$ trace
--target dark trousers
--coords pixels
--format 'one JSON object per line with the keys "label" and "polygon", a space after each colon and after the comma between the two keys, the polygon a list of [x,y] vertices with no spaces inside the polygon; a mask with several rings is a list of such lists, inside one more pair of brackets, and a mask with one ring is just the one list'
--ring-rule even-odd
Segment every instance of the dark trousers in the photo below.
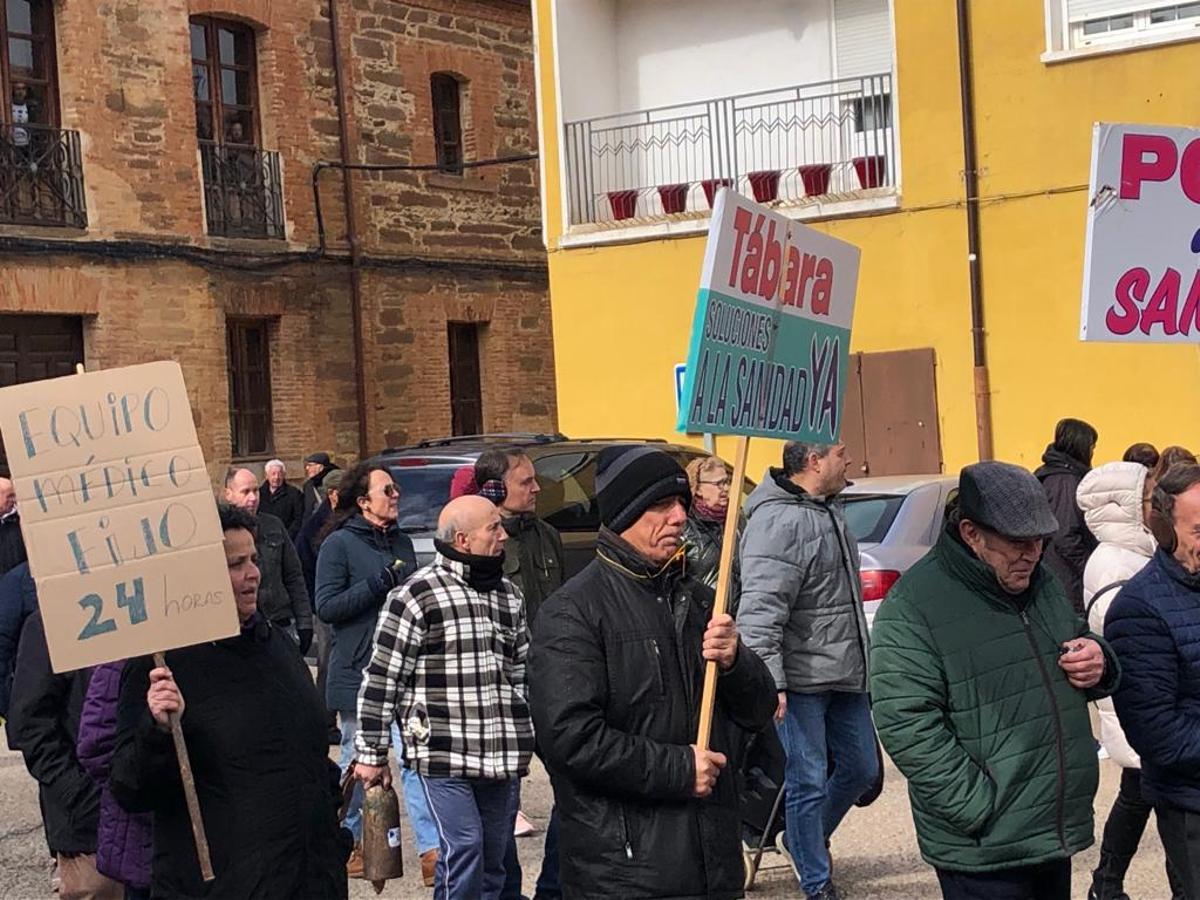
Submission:
{"label": "dark trousers", "polygon": [[556,808],[552,808],[551,815],[547,829],[541,873],[537,881],[534,900],[561,900],[563,895],[560,881],[558,848],[559,844],[559,821]]}
{"label": "dark trousers", "polygon": [[1155,808],[1159,832],[1166,855],[1169,875],[1173,871],[1182,892],[1179,896],[1192,900],[1200,900],[1200,814],[1165,804],[1157,804]]}
{"label": "dark trousers", "polygon": [[[556,809],[552,809],[551,816],[547,828],[542,865],[535,889],[535,900],[561,900],[562,892],[559,877],[558,850],[558,820]],[[514,836],[510,841],[505,858],[505,869],[506,879],[500,900],[521,900],[523,874],[517,851],[517,840]]]}
{"label": "dark trousers", "polygon": [[439,856],[437,862],[434,895],[439,900],[499,900],[505,883],[504,858],[512,835],[519,797],[517,780],[486,780],[447,778],[422,778],[421,782],[439,835]]}
{"label": "dark trousers", "polygon": [[[1106,822],[1101,845],[1099,863],[1093,874],[1092,891],[1098,900],[1113,900],[1122,896],[1124,877],[1137,850],[1152,809],[1151,805],[1142,798],[1140,769],[1126,768],[1122,772],[1119,790]],[[1173,898],[1184,898],[1183,887],[1168,857],[1166,868]]]}
{"label": "dark trousers", "polygon": [[1035,865],[982,873],[970,873],[936,869],[944,900],[1071,900],[1071,860],[1068,858]]}

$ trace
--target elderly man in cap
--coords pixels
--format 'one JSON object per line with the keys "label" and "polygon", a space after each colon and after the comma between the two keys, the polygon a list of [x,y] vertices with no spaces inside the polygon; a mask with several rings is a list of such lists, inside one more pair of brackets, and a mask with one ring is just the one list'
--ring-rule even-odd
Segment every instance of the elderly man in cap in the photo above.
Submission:
{"label": "elderly man in cap", "polygon": [[[566,898],[739,897],[743,889],[739,815],[731,750],[738,745],[737,727],[756,731],[768,725],[776,705],[774,684],[764,663],[740,641],[731,616],[712,616],[713,591],[685,573],[682,534],[691,497],[687,477],[677,462],[662,450],[638,445],[609,447],[599,454],[596,483],[602,523],[595,560],[546,600],[538,616],[530,656],[531,705],[539,744],[552,780],[560,823],[560,874]],[[709,750],[695,745],[705,659],[719,665],[714,722]]]}
{"label": "elderly man in cap", "polygon": [[1111,693],[1120,673],[1112,650],[1077,616],[1059,583],[1041,562],[1046,540],[1058,527],[1038,480],[1021,467],[994,461],[967,466],[960,475],[958,503],[935,547],[904,576],[883,603],[874,621],[871,677],[875,720],[883,745],[907,779],[921,854],[936,868],[944,898],[1067,900],[1071,895],[1071,856],[1093,843],[1093,801],[1099,773],[1086,703]]}
{"label": "elderly man in cap", "polygon": [[305,457],[304,464],[306,479],[301,489],[302,497],[302,511],[301,526],[308,521],[325,500],[328,487],[323,480],[332,472],[341,470],[333,464],[328,453],[316,452]]}

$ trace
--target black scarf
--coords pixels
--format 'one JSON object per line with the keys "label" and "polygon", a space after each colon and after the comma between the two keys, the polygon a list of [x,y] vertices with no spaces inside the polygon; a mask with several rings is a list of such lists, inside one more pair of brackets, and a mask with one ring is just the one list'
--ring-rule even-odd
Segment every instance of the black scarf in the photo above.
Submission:
{"label": "black scarf", "polygon": [[440,540],[435,539],[434,544],[437,551],[446,558],[461,564],[466,568],[466,579],[471,589],[482,592],[490,592],[498,589],[502,583],[504,555],[503,550],[498,556],[480,556],[463,553]]}

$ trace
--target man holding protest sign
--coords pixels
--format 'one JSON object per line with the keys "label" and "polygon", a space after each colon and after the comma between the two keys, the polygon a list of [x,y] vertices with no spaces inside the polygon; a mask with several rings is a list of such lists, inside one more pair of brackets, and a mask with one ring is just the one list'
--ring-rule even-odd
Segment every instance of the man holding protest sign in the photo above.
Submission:
{"label": "man holding protest sign", "polygon": [[[110,787],[119,803],[130,812],[154,812],[153,897],[347,897],[345,864],[351,844],[336,821],[340,798],[338,768],[328,759],[324,705],[291,639],[257,610],[259,580],[252,520],[243,510],[222,506],[220,512],[226,558],[241,630],[235,637],[167,652],[165,668],[145,657],[131,662],[123,673],[116,748],[112,761]],[[215,880],[207,886],[202,880],[169,726],[169,715],[179,715],[189,747],[198,795],[210,844]]]}
{"label": "man holding protest sign", "polygon": [[[713,592],[685,574],[682,536],[690,495],[687,477],[675,459],[649,446],[617,446],[600,452],[596,483],[602,523],[596,559],[547,600],[540,611],[530,657],[531,706],[538,737],[554,787],[560,826],[560,876],[566,897],[741,896],[743,885],[739,816],[730,750],[738,745],[736,729],[758,730],[767,725],[775,703],[770,673],[754,653],[741,644],[731,616],[712,616]],[[705,661],[714,661],[720,670],[711,750],[694,744]]]}

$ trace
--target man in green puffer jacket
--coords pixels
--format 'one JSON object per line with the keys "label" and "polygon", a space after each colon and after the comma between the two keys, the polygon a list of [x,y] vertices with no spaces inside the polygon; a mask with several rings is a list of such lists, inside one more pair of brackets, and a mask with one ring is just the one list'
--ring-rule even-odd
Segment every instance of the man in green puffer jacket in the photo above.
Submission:
{"label": "man in green puffer jacket", "polygon": [[1024,468],[986,461],[964,468],[960,477],[959,505],[935,547],[903,577],[882,605],[873,623],[871,666],[874,721],[884,747],[909,782],[910,799],[923,858],[935,867],[946,900],[1022,897],[1037,900],[1070,900],[1071,856],[1093,843],[1093,801],[1099,773],[1086,702],[1108,695],[1116,687],[1120,670],[1112,652],[1073,611],[1058,582],[1040,563],[1046,537],[1058,528],[1039,483]]}

